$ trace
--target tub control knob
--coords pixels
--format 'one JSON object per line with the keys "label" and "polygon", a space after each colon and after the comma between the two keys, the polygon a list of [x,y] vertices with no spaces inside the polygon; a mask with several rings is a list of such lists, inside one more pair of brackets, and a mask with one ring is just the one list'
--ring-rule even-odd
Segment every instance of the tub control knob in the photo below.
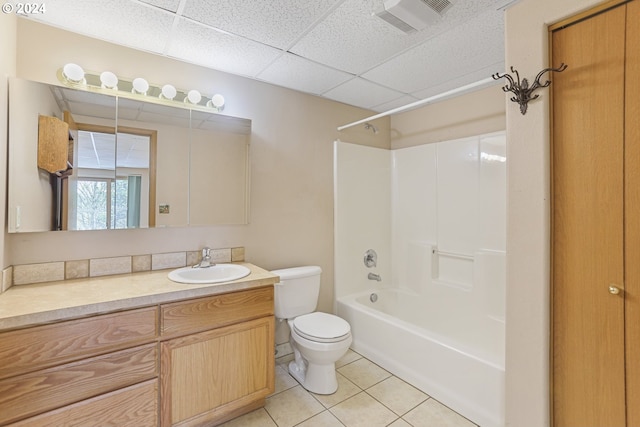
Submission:
{"label": "tub control knob", "polygon": [[365,252],[364,257],[364,263],[367,268],[377,267],[377,254],[374,249],[370,249]]}
{"label": "tub control knob", "polygon": [[613,295],[617,295],[621,293],[621,289],[617,286],[612,284],[610,285],[609,286],[609,293]]}

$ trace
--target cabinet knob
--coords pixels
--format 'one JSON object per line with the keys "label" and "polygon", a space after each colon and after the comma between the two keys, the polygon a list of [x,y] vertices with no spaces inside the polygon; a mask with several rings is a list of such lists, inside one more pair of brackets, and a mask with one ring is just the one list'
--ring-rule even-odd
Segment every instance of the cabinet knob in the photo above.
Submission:
{"label": "cabinet knob", "polygon": [[621,293],[621,289],[617,286],[612,284],[610,285],[609,286],[609,293],[613,295],[617,295]]}

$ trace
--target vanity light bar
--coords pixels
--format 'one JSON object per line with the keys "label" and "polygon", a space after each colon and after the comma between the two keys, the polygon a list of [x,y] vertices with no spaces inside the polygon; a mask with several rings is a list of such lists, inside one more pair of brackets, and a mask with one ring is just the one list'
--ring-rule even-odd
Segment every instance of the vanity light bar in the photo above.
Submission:
{"label": "vanity light bar", "polygon": [[225,106],[225,99],[221,94],[216,94],[209,98],[204,96],[197,90],[184,91],[176,89],[173,85],[155,86],[148,83],[146,79],[139,77],[131,81],[121,80],[112,71],[105,71],[99,74],[84,71],[82,67],[76,64],[68,63],[58,71],[57,75],[60,82],[69,87],[82,88],[100,92],[104,91],[115,92],[125,97],[135,96],[154,97],[165,102],[183,103],[222,113]]}

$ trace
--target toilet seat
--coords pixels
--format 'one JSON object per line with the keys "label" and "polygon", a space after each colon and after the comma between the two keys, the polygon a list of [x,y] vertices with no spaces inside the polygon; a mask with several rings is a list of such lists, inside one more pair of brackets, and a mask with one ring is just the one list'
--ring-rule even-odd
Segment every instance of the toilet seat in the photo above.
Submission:
{"label": "toilet seat", "polygon": [[350,327],[349,323],[337,316],[331,314],[320,312],[315,312],[296,317],[293,321],[293,328],[297,334],[308,340],[317,342],[326,343],[338,342],[343,340],[350,336]]}

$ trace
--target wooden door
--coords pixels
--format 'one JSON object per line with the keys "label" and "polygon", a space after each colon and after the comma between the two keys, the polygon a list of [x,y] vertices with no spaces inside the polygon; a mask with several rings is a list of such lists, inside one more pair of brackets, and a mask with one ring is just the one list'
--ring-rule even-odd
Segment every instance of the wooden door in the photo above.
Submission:
{"label": "wooden door", "polygon": [[626,372],[627,426],[640,426],[640,1],[637,0],[627,4],[626,68],[625,119],[625,283]]}
{"label": "wooden door", "polygon": [[609,293],[609,286],[624,288],[624,170],[625,30],[626,8],[624,5],[552,32],[552,61],[555,66],[563,62],[569,65],[567,71],[553,75],[552,210],[552,335],[553,426],[558,427],[614,427],[626,425],[625,402],[625,346],[624,291],[617,295]]}

